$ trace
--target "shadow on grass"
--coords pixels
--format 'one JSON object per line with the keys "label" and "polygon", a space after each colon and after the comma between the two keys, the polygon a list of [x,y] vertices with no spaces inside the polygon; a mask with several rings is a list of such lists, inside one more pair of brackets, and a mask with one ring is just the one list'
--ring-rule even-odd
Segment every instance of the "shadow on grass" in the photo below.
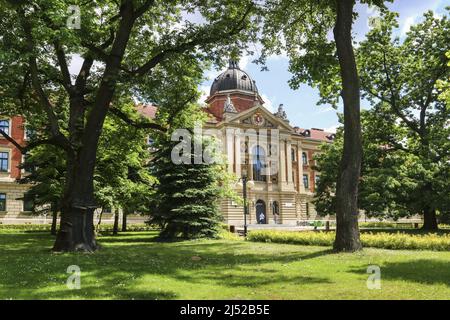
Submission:
{"label": "shadow on grass", "polygon": [[[173,299],[179,297],[179,292],[168,290],[163,285],[169,281],[188,282],[188,286],[201,285],[208,287],[220,286],[233,287],[250,287],[255,288],[272,284],[308,284],[329,283],[328,278],[303,276],[296,272],[285,273],[279,266],[292,262],[299,262],[329,254],[331,250],[283,251],[271,249],[255,251],[250,244],[243,241],[192,241],[165,243],[153,243],[155,233],[130,234],[117,237],[105,237],[99,238],[103,248],[94,254],[71,253],[50,254],[49,249],[54,241],[51,236],[37,233],[0,234],[0,264],[4,267],[0,279],[0,298],[47,299],[57,298],[128,299]],[[82,276],[81,280],[82,286],[81,290],[68,290],[65,285],[68,277],[67,267],[74,264],[81,268]]]}
{"label": "shadow on grass", "polygon": [[[392,280],[400,280],[410,282],[416,282],[416,283],[433,285],[438,284],[442,284],[450,286],[450,270],[448,261],[444,261],[429,259],[417,259],[404,262],[387,262],[380,266],[381,274],[381,279]],[[350,271],[359,274],[366,273],[366,268],[357,268]]]}

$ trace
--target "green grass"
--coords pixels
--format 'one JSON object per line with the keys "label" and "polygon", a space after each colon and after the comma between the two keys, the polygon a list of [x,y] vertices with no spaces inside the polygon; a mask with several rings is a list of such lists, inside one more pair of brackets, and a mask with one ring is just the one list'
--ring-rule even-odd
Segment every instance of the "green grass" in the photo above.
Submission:
{"label": "green grass", "polygon": [[[250,242],[239,240],[206,240],[165,243],[153,242],[154,232],[130,232],[116,237],[104,236],[99,239],[104,248],[94,254],[53,254],[49,252],[54,238],[42,232],[15,232],[0,230],[0,299],[220,299],[448,299],[450,295],[450,252],[413,251],[370,249],[354,254],[333,254],[325,247]],[[368,290],[366,286],[368,276],[366,272],[368,265],[379,265],[381,269],[382,290]],[[69,290],[65,285],[67,277],[66,270],[69,265],[78,265],[81,269],[81,290]]]}

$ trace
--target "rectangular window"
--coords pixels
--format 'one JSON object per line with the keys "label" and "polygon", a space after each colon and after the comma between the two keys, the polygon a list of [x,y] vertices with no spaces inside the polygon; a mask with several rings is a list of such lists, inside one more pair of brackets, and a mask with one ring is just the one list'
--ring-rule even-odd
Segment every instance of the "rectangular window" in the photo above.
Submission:
{"label": "rectangular window", "polygon": [[9,135],[10,133],[10,129],[9,131],[10,124],[9,120],[5,119],[1,119],[0,122],[0,130],[4,131],[5,133]]}
{"label": "rectangular window", "polygon": [[302,161],[303,165],[308,165],[308,160],[306,152],[302,152]]}
{"label": "rectangular window", "polygon": [[23,172],[28,173],[32,173],[34,170],[34,166],[28,160],[29,157],[28,154],[22,156],[22,161],[21,166],[23,170]]}
{"label": "rectangular window", "polygon": [[0,193],[0,212],[5,211],[6,211],[6,194],[4,193]]}
{"label": "rectangular window", "polygon": [[315,178],[315,186],[316,188],[320,179],[320,175],[317,175],[316,173]]}
{"label": "rectangular window", "polygon": [[0,152],[0,172],[8,172],[9,168],[9,152]]}
{"label": "rectangular window", "polygon": [[307,174],[306,174],[304,175],[303,176],[303,182],[305,189],[309,189],[309,178]]}
{"label": "rectangular window", "polygon": [[32,197],[25,195],[23,201],[23,211],[25,212],[29,212],[34,211],[34,201],[33,197]]}
{"label": "rectangular window", "polygon": [[31,140],[34,136],[34,130],[30,128],[27,126],[25,126],[24,133],[24,139],[27,140]]}

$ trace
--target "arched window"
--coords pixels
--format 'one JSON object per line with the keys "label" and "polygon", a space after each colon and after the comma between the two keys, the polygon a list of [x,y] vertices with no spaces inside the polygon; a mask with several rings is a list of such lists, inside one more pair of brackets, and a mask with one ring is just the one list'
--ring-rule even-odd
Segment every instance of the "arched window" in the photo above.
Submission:
{"label": "arched window", "polygon": [[252,156],[253,158],[252,165],[253,163],[253,180],[258,181],[265,181],[265,163],[266,165],[265,153],[264,149],[260,146],[258,146],[258,145],[254,147]]}
{"label": "arched window", "polygon": [[306,152],[302,152],[302,159],[303,165],[308,165],[308,158]]}

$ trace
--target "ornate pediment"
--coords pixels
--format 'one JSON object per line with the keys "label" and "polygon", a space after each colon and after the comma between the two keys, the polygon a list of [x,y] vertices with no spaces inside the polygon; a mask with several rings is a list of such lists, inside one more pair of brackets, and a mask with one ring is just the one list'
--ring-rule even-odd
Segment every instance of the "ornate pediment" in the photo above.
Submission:
{"label": "ornate pediment", "polygon": [[257,111],[251,115],[240,120],[240,124],[241,123],[249,125],[253,125],[257,127],[266,128],[275,128],[277,127],[271,120],[266,117],[260,112]]}
{"label": "ornate pediment", "polygon": [[237,123],[258,128],[275,129],[275,128],[287,130],[292,131],[293,129],[286,120],[273,114],[262,106],[258,104],[252,108],[235,114],[231,113],[229,117],[223,121],[226,122]]}

